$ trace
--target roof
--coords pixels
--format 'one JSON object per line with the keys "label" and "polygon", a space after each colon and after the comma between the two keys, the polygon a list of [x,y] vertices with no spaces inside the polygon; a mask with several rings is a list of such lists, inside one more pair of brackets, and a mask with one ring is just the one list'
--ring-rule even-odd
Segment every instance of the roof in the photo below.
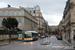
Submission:
{"label": "roof", "polygon": [[20,8],[9,7],[10,8],[6,7],[4,8],[0,8],[1,9],[18,9]]}
{"label": "roof", "polygon": [[25,31],[28,32],[38,33],[39,32],[33,31]]}

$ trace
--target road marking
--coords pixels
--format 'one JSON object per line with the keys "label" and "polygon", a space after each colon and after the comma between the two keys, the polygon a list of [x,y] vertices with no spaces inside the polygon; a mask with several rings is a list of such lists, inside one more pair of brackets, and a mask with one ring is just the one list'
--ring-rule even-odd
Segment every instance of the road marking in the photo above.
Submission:
{"label": "road marking", "polygon": [[49,45],[46,45],[47,48]]}
{"label": "road marking", "polygon": [[59,45],[64,45],[60,43]]}

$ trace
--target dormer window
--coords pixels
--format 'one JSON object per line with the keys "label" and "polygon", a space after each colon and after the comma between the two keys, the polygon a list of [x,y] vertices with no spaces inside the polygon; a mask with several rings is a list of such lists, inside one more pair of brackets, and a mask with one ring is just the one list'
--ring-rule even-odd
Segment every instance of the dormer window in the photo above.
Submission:
{"label": "dormer window", "polygon": [[35,13],[35,10],[32,12]]}

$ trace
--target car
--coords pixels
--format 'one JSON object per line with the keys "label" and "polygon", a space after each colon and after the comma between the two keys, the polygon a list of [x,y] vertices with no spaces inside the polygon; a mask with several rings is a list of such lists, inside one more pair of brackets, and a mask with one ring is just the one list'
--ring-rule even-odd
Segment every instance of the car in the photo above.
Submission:
{"label": "car", "polygon": [[58,40],[62,40],[62,36],[60,35],[58,35],[56,36]]}
{"label": "car", "polygon": [[43,36],[42,34],[41,38],[45,38],[44,34]]}
{"label": "car", "polygon": [[47,37],[49,37],[49,35],[44,35]]}

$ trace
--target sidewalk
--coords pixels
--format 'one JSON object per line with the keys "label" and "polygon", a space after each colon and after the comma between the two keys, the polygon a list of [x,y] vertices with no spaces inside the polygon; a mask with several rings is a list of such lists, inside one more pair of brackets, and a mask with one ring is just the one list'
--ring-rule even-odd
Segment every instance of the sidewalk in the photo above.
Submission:
{"label": "sidewalk", "polygon": [[[62,40],[70,46],[74,46],[72,47],[75,48],[75,45],[69,43],[69,42],[65,39]],[[73,43],[75,44],[75,42]]]}
{"label": "sidewalk", "polygon": [[11,44],[15,44],[23,42],[21,41],[11,41],[9,44],[9,41],[3,41],[1,42],[0,43],[0,47],[3,46]]}
{"label": "sidewalk", "polygon": [[71,44],[65,39],[62,40],[70,46],[72,46],[72,44]]}

